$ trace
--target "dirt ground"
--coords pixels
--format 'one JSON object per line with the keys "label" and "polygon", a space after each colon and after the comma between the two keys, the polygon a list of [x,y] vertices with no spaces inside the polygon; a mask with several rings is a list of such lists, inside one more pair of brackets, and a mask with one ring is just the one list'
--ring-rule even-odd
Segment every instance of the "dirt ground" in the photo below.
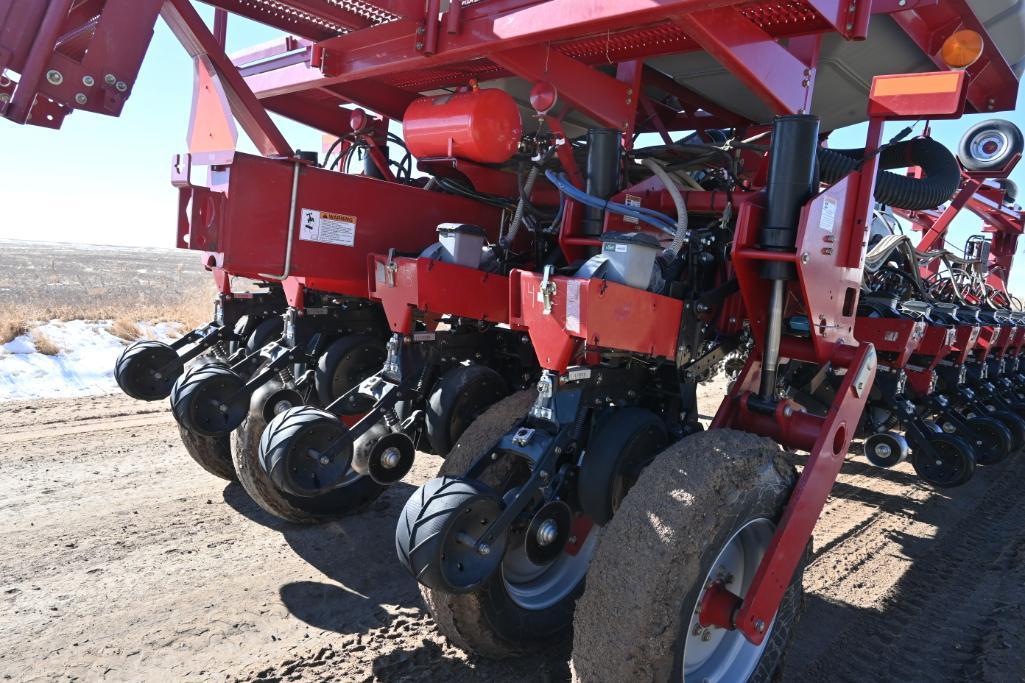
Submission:
{"label": "dirt ground", "polygon": [[[164,403],[145,404],[114,396],[0,405],[0,674],[6,680],[335,680],[554,681],[567,679],[566,654],[502,663],[469,659],[434,633],[414,583],[394,558],[393,524],[413,487],[431,476],[439,461],[423,456],[407,482],[394,486],[363,516],[312,528],[277,522],[254,505],[239,486],[213,479],[187,458]],[[815,534],[815,558],[806,572],[807,608],[788,660],[784,681],[1025,681],[1025,456],[980,473],[968,486],[944,494],[920,486],[907,465],[888,472],[869,468],[860,457],[849,460]]]}

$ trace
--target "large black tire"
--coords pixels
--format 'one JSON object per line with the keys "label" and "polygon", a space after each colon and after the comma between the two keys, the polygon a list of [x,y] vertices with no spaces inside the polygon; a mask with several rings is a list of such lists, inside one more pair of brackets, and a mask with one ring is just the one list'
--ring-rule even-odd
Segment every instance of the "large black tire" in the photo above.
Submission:
{"label": "large black tire", "polygon": [[[164,399],[170,395],[173,385],[184,369],[177,352],[168,345],[157,341],[143,340],[135,342],[124,349],[115,364],[114,373],[117,384],[127,395],[138,400],[151,401]],[[162,368],[167,368],[158,378],[155,372]]]}
{"label": "large black tire", "polygon": [[[492,658],[503,658],[551,647],[566,635],[567,625],[571,623],[576,594],[562,604],[544,612],[532,612],[522,609],[511,600],[504,588],[501,576],[497,575],[479,591],[462,594],[450,594],[420,585],[421,594],[436,623],[438,630],[455,645],[466,651]],[[521,391],[503,399],[484,412],[469,426],[449,453],[438,473],[439,477],[457,477],[463,474],[473,461],[527,413],[536,395],[534,391]],[[498,487],[514,465],[504,458],[488,468],[481,480],[485,484]],[[414,522],[403,517],[399,521],[400,526]],[[401,534],[397,532],[397,545]]]}
{"label": "large black tire", "polygon": [[372,502],[381,494],[385,487],[376,483],[367,475],[345,486],[320,496],[304,498],[289,495],[278,489],[260,463],[260,441],[267,424],[261,410],[253,409],[238,429],[234,431],[233,454],[235,467],[240,483],[258,505],[271,515],[290,522],[308,524],[324,522],[359,512]]}
{"label": "large black tire", "polygon": [[[605,531],[588,573],[587,586],[579,602],[574,627],[572,663],[578,681],[683,681],[682,647],[689,632],[692,611],[720,549],[749,521],[762,519],[778,522],[796,480],[795,468],[787,464],[780,449],[771,440],[732,430],[714,430],[693,435],[667,448],[646,468]],[[771,681],[780,668],[801,609],[804,560],[795,572],[767,638],[767,643],[751,674],[717,679],[723,681]],[[749,583],[750,573],[742,581]]]}
{"label": "large black tire", "polygon": [[236,482],[237,478],[231,453],[231,447],[230,436],[210,437],[197,434],[178,424],[179,430],[182,442],[189,455],[207,472],[222,479]]}
{"label": "large black tire", "polygon": [[381,369],[386,359],[387,354],[385,346],[380,339],[366,335],[351,335],[334,340],[318,359],[315,371],[315,386],[321,406],[327,406],[344,393]]}
{"label": "large black tire", "polygon": [[458,366],[447,371],[436,384],[429,398],[425,416],[427,433],[433,452],[443,457],[447,455],[464,431],[477,417],[507,394],[508,390],[505,380],[493,369],[480,365],[472,364],[467,366]]}
{"label": "large black tire", "polygon": [[1012,122],[1001,119],[988,119],[973,126],[963,135],[958,148],[958,157],[964,167],[970,171],[989,171],[1003,168],[1016,154],[1020,154],[1025,146],[1021,130]]}

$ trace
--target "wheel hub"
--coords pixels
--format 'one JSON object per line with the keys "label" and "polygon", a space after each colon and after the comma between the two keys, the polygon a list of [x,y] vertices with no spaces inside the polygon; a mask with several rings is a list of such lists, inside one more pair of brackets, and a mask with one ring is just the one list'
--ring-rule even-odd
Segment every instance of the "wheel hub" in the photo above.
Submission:
{"label": "wheel hub", "polygon": [[769,519],[759,518],[748,522],[735,532],[719,552],[704,580],[696,602],[692,605],[683,648],[683,672],[685,680],[695,680],[715,683],[747,680],[756,668],[771,635],[772,624],[768,625],[765,639],[757,646],[749,642],[741,632],[712,626],[706,627],[700,623],[699,612],[707,591],[717,584],[743,598],[749,589],[757,569],[775,531],[775,526]]}

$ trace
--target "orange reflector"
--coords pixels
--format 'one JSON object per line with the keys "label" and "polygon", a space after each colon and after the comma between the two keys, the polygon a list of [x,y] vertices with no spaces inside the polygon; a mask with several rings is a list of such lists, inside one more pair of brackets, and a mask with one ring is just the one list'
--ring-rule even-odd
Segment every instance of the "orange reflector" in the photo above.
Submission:
{"label": "orange reflector", "polygon": [[941,48],[941,59],[951,68],[960,69],[965,68],[975,63],[982,54],[984,46],[983,37],[977,32],[970,29],[960,29],[951,34],[944,42]]}
{"label": "orange reflector", "polygon": [[944,71],[916,74],[884,75],[874,77],[869,98],[869,116],[892,119],[931,118],[956,118],[962,114],[966,95],[965,71]]}

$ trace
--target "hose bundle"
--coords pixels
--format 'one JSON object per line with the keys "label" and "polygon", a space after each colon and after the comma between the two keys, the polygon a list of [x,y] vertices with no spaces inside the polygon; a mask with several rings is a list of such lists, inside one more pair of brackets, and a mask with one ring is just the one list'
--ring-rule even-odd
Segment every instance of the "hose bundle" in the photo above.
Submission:
{"label": "hose bundle", "polygon": [[[886,146],[879,154],[879,169],[874,192],[876,201],[886,205],[907,210],[923,210],[935,208],[950,199],[960,184],[960,169],[953,155],[943,145],[929,138],[916,138]],[[864,149],[853,149],[843,150],[820,148],[817,153],[822,181],[833,183],[857,169],[863,161]],[[886,169],[906,168],[912,166],[919,166],[926,177],[921,179],[890,172]]]}

